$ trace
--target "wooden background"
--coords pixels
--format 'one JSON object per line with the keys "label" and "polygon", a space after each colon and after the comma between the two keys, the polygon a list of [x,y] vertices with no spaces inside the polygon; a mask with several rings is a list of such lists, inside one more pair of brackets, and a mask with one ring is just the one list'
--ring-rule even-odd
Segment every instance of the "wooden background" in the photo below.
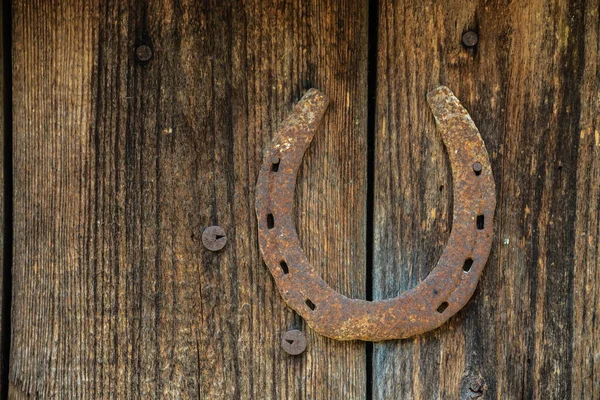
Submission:
{"label": "wooden background", "polygon": [[[600,0],[504,1],[281,0],[15,1],[3,7],[3,136],[2,215],[4,281],[2,331],[3,366],[0,393],[11,398],[440,399],[600,399],[600,170]],[[306,254],[327,282],[346,296],[371,299],[388,298],[417,285],[435,264],[450,234],[452,211],[452,188],[448,161],[424,95],[441,83],[452,88],[480,129],[492,161],[498,199],[493,250],[473,300],[443,327],[415,338],[381,343],[338,342],[318,336],[283,303],[258,252],[253,193],[263,150],[285,115],[308,88],[317,87],[332,99],[325,121],[305,157],[297,185],[297,227]],[[309,350],[291,358],[279,347],[281,334],[294,326],[307,332]],[[226,229],[229,243],[218,254],[204,250],[200,239],[203,229],[216,223]],[[153,59],[140,63],[134,49],[143,43],[153,48]],[[463,47],[460,36],[470,29],[480,34],[475,48]]]}

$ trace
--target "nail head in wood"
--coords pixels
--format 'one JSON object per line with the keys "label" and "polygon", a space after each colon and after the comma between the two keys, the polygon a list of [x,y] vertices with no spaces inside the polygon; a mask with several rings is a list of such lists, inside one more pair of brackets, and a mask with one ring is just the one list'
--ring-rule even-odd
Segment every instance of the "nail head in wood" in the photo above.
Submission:
{"label": "nail head in wood", "polygon": [[139,46],[135,49],[135,53],[136,57],[139,61],[145,62],[149,61],[152,57],[152,51],[151,47],[145,44]]}
{"label": "nail head in wood", "polygon": [[281,343],[282,347],[288,354],[293,355],[298,355],[305,351],[307,344],[306,336],[303,332],[299,330],[294,329],[288,331],[283,335]]}
{"label": "nail head in wood", "polygon": [[226,233],[222,227],[218,226],[210,226],[203,231],[202,237],[202,241],[205,247],[209,250],[214,251],[218,251],[222,249],[225,245],[227,241]]}
{"label": "nail head in wood", "polygon": [[475,46],[478,42],[478,35],[476,32],[472,31],[468,31],[463,34],[462,39],[462,43],[467,47],[471,47]]}

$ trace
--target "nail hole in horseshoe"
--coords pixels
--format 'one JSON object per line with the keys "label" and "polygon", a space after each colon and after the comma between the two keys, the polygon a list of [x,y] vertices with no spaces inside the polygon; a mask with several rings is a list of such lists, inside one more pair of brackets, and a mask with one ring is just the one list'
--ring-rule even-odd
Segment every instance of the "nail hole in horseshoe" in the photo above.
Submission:
{"label": "nail hole in horseshoe", "polygon": [[274,226],[274,218],[273,214],[269,213],[268,215],[267,213],[267,227],[268,229],[272,229]]}
{"label": "nail hole in horseshoe", "polygon": [[440,304],[440,305],[437,309],[437,310],[439,313],[443,313],[447,308],[449,304],[447,303],[449,302],[444,302]]}
{"label": "nail hole in horseshoe", "polygon": [[476,225],[478,230],[483,230],[484,228],[484,215],[479,215],[477,216]]}
{"label": "nail hole in horseshoe", "polygon": [[312,310],[315,310],[316,309],[316,305],[309,299],[306,299],[305,302],[308,307]]}
{"label": "nail hole in horseshoe", "polygon": [[473,259],[471,258],[467,258],[464,263],[463,266],[463,271],[465,272],[469,272],[473,264]]}
{"label": "nail hole in horseshoe", "polygon": [[286,262],[283,260],[281,261],[280,262],[280,266],[284,274],[288,274],[289,272],[288,266]]}
{"label": "nail hole in horseshoe", "polygon": [[279,158],[273,158],[272,162],[271,169],[273,172],[278,172],[279,168],[280,160]]}

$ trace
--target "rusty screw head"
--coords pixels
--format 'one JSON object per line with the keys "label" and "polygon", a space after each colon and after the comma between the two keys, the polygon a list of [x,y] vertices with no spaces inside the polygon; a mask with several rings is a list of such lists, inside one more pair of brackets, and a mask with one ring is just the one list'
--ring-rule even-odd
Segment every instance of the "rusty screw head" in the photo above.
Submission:
{"label": "rusty screw head", "polygon": [[473,164],[473,168],[474,172],[479,173],[482,171],[482,164],[478,162],[476,162]]}
{"label": "rusty screw head", "polygon": [[307,342],[306,337],[302,331],[294,329],[288,331],[283,335],[281,343],[282,347],[288,354],[292,355],[296,355],[301,354],[305,350],[307,346]]}
{"label": "rusty screw head", "polygon": [[471,47],[475,46],[478,42],[478,34],[474,31],[468,31],[463,34],[462,39],[462,43],[467,47]]}
{"label": "rusty screw head", "polygon": [[144,62],[149,61],[152,57],[152,50],[150,46],[144,44],[139,46],[135,49],[135,54],[137,59],[140,61]]}
{"label": "rusty screw head", "polygon": [[203,231],[202,237],[202,241],[204,245],[208,250],[215,251],[221,250],[225,246],[227,239],[225,231],[219,226],[210,226]]}

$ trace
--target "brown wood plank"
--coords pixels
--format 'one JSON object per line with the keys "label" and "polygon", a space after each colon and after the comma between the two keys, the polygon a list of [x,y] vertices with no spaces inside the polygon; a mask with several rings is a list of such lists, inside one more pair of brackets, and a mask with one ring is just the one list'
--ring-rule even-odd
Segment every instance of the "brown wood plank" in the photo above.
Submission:
{"label": "brown wood plank", "polygon": [[600,115],[598,111],[600,107],[600,81],[597,76],[600,71],[600,51],[599,47],[600,27],[600,2],[596,1],[587,4],[582,16],[586,34],[581,38],[583,49],[583,75],[578,95],[580,99],[579,124],[579,141],[576,180],[577,190],[574,258],[573,267],[573,333],[572,340],[573,362],[571,387],[573,398],[580,399],[600,398],[600,215]]}
{"label": "brown wood plank", "polygon": [[[324,125],[307,154],[298,185],[297,222],[300,237],[309,258],[333,287],[351,297],[365,297],[366,113],[367,13],[366,1],[320,0],[283,2],[249,1],[14,2],[15,229],[14,314],[10,377],[12,397],[254,398],[363,398],[366,392],[365,347],[363,343],[340,343],[315,335],[285,306],[259,256],[254,209],[254,188],[263,149],[282,120],[305,90],[315,85],[333,100]],[[309,348],[302,356],[290,357],[280,347],[280,336],[290,327],[300,327],[308,332]],[[228,243],[219,254],[204,250],[200,238],[204,227],[218,223],[227,231]],[[136,62],[134,48],[143,43],[151,45],[154,57],[146,63]]]}
{"label": "brown wood plank", "polygon": [[[598,345],[600,341],[599,294],[599,218],[598,59],[598,2],[558,1],[470,2],[459,0],[447,2],[395,1],[381,0],[379,18],[374,235],[374,299],[386,298],[417,285],[437,262],[451,229],[451,186],[448,160],[425,100],[425,93],[441,83],[450,87],[472,115],[487,145],[496,179],[498,199],[494,246],[477,291],[470,303],[446,325],[433,332],[408,340],[378,344],[374,346],[373,397],[378,399],[401,398],[529,398],[542,399],[595,398],[600,395]],[[461,45],[461,35],[470,28],[479,32],[479,43],[471,50]]]}

